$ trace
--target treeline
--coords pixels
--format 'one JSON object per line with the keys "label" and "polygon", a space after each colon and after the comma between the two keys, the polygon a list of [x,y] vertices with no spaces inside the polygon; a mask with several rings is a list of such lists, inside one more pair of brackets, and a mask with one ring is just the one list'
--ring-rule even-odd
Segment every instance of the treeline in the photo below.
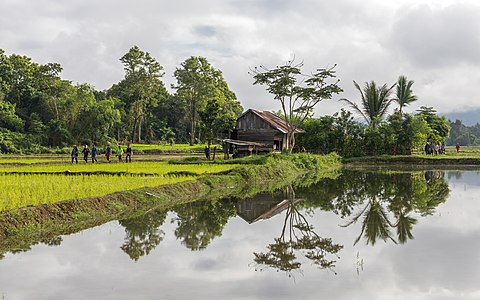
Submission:
{"label": "treeline", "polygon": [[[425,143],[436,144],[444,143],[449,136],[450,124],[445,117],[438,116],[433,108],[422,106],[415,114],[404,113],[403,108],[418,99],[413,94],[412,89],[413,81],[408,81],[405,76],[400,76],[396,84],[390,87],[386,85],[378,86],[374,81],[365,83],[363,88],[354,82],[355,86],[360,94],[360,103],[345,99],[339,100],[347,103],[354,111],[364,118],[364,122],[359,122],[354,119],[352,112],[343,109],[339,112],[334,114],[306,120],[303,125],[305,133],[298,136],[297,140],[299,146],[313,152],[324,153],[336,152],[344,157],[389,154],[398,154],[409,155],[415,150],[422,152]],[[389,109],[395,102],[399,107],[394,109],[393,113],[388,114]]]}
{"label": "treeline", "polygon": [[230,90],[220,70],[214,68],[205,58],[192,56],[184,61],[173,73],[177,83],[172,86],[173,93],[168,92],[162,79],[164,75],[163,67],[154,57],[134,46],[120,59],[125,71],[124,78],[107,90],[100,91],[87,84],[75,84],[60,77],[62,66],[56,63],[38,64],[28,57],[15,54],[6,55],[4,50],[0,49],[0,152],[4,153],[45,151],[47,147],[64,147],[75,143],[80,144],[86,143],[145,142],[162,141],[170,143],[182,143],[211,142],[223,132],[233,128],[237,117],[243,110],[234,92]]}
{"label": "treeline", "polygon": [[478,123],[472,126],[467,126],[461,123],[463,122],[457,119],[455,122],[450,122],[451,129],[449,138],[447,140],[447,145],[456,145],[457,143],[461,145],[471,146],[476,146],[480,145],[480,124]]}

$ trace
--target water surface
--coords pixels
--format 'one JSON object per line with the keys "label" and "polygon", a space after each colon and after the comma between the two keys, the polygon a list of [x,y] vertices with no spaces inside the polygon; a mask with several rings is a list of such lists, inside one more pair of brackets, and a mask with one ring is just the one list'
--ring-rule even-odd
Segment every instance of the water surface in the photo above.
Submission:
{"label": "water surface", "polygon": [[9,299],[307,299],[480,299],[480,218],[480,204],[477,199],[480,192],[480,173],[475,171],[436,171],[379,173],[347,170],[336,179],[326,179],[308,187],[290,186],[274,193],[259,194],[252,199],[225,199],[221,201],[205,201],[182,205],[166,211],[151,211],[143,216],[112,222],[71,235],[59,237],[31,247],[28,252],[6,253],[0,263],[0,296]]}

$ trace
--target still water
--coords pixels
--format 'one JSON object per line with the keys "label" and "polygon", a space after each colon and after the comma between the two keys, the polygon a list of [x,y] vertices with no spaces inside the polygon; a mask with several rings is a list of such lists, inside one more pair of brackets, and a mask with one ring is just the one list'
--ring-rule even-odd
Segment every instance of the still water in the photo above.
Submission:
{"label": "still water", "polygon": [[182,205],[166,211],[152,211],[143,216],[112,222],[71,235],[59,237],[33,246],[28,252],[6,253],[0,263],[0,298],[5,299],[283,299],[457,299],[480,299],[480,171],[436,171],[380,173],[346,170],[336,179],[326,179],[309,186],[289,186],[274,193],[261,194],[247,200],[227,199],[212,202],[206,201]]}

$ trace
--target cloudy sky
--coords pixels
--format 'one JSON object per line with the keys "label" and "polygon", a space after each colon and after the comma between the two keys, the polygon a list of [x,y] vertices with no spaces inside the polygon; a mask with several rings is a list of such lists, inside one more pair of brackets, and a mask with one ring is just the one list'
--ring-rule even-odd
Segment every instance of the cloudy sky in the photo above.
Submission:
{"label": "cloudy sky", "polygon": [[480,81],[480,3],[475,0],[333,0],[206,0],[140,0],[136,1],[116,0],[29,0],[0,0],[0,47],[10,54],[15,53],[25,55],[40,63],[57,62],[64,66],[63,77],[77,83],[89,83],[102,91],[121,80],[124,74],[119,58],[135,45],[152,54],[165,68],[164,80],[167,86],[174,82],[173,71],[189,56],[204,56],[217,68],[223,71],[225,78],[245,108],[251,107],[268,110],[278,110],[280,105],[260,86],[253,86],[252,77],[248,74],[249,68],[262,64],[270,68],[294,58],[305,63],[304,71],[309,72],[319,68],[337,65],[336,70],[344,93],[332,100],[319,103],[316,115],[332,114],[344,105],[336,100],[343,97],[355,100],[360,98],[352,83],[353,79],[361,84],[370,80],[391,85],[402,74],[415,81],[414,90],[420,100],[406,111],[412,111],[422,105],[431,106],[443,113],[480,110],[480,97],[477,86]]}

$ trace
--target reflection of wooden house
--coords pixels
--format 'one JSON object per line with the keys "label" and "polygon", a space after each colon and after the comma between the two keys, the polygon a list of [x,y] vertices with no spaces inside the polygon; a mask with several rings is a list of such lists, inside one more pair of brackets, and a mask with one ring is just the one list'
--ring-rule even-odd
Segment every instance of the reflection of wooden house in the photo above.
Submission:
{"label": "reflection of wooden house", "polygon": [[[288,126],[286,122],[279,117],[272,113],[267,111],[260,111],[253,109],[249,109],[240,116],[237,120],[235,129],[233,131],[230,139],[225,140],[227,148],[231,150],[233,146],[241,153],[245,153],[254,151],[257,152],[282,151],[287,145],[287,140]],[[298,128],[293,132],[296,134],[305,132],[303,130]]]}
{"label": "reflection of wooden house", "polygon": [[[278,192],[274,194],[270,193],[266,193],[258,194],[251,199],[241,200],[236,203],[236,207],[237,215],[243,219],[250,224],[256,222],[260,220],[265,220],[270,218],[280,213],[288,208],[292,204],[292,200],[285,199],[285,194],[282,192]],[[294,204],[302,200],[300,199],[294,199],[293,204]]]}

